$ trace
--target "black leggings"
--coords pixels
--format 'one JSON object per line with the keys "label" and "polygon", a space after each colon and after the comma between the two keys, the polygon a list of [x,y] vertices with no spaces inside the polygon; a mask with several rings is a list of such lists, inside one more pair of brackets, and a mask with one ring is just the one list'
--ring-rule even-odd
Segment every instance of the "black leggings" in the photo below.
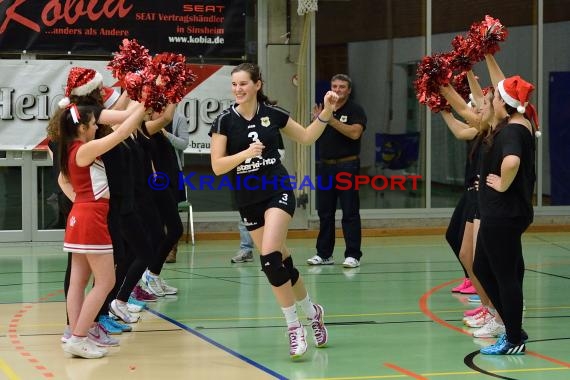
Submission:
{"label": "black leggings", "polygon": [[137,212],[132,212],[125,215],[121,215],[120,222],[120,231],[126,250],[126,258],[125,263],[121,265],[125,267],[123,278],[117,278],[117,283],[119,287],[116,298],[122,301],[127,302],[132,291],[140,279],[146,268],[152,260],[154,255],[153,244],[141,217]]}
{"label": "black leggings", "polygon": [[478,235],[474,265],[474,272],[504,322],[508,341],[512,343],[517,344],[521,342],[523,302],[523,283],[525,266],[522,251],[521,236],[529,224],[524,218],[482,218]]}
{"label": "black leggings", "polygon": [[445,236],[447,241],[459,262],[464,272],[464,278],[470,277],[469,276],[459,257],[461,247],[466,223],[466,215],[467,193],[465,191],[455,208],[449,223]]}
{"label": "black leggings", "polygon": [[121,272],[123,267],[118,263],[124,263],[126,259],[126,255],[125,246],[121,238],[120,229],[120,203],[116,200],[110,200],[110,204],[108,218],[107,220],[109,233],[112,241],[113,249],[113,254],[115,274],[116,279],[114,288],[109,293],[98,314],[98,318],[100,316],[108,315],[110,302],[114,299],[118,288],[119,279],[121,279],[125,272]]}
{"label": "black leggings", "polygon": [[179,240],[183,233],[183,227],[178,210],[177,204],[171,191],[169,189],[162,191],[153,191],[153,199],[160,216],[163,239],[158,240],[158,253],[153,259],[148,267],[149,271],[155,274],[159,275],[161,271],[167,256],[174,246]]}

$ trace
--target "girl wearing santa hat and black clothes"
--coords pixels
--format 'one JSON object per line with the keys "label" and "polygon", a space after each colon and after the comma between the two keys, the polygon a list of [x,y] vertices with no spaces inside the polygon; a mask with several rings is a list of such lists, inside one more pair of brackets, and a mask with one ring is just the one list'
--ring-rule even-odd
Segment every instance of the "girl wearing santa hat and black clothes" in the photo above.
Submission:
{"label": "girl wearing santa hat and black clothes", "polygon": [[521,239],[522,234],[533,221],[532,195],[535,183],[535,137],[538,133],[534,129],[530,119],[537,125],[535,108],[528,102],[534,86],[518,76],[505,79],[491,55],[486,56],[492,83],[496,89],[493,104],[496,118],[500,120],[484,143],[481,165],[481,179],[479,185],[479,203],[481,222],[478,238],[474,266],[474,271],[505,324],[506,334],[501,335],[495,344],[481,349],[481,354],[494,355],[511,355],[524,354],[528,337],[522,329],[524,264]]}

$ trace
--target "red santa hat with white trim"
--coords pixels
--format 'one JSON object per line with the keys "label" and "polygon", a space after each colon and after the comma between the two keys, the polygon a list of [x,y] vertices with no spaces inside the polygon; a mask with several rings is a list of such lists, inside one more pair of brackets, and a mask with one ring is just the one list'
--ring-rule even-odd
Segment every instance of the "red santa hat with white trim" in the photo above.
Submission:
{"label": "red santa hat with white trim", "polygon": [[120,93],[115,89],[110,87],[103,87],[104,96],[103,97],[104,107],[108,109],[109,108],[113,106],[119,98],[120,97]]}
{"label": "red santa hat with white trim", "polygon": [[525,115],[530,120],[534,122],[536,129],[535,136],[540,138],[540,133],[538,124],[538,120],[535,107],[529,103],[530,96],[534,88],[534,86],[517,75],[512,77],[507,78],[499,82],[497,86],[499,92],[503,100],[511,107],[516,108],[517,112]]}
{"label": "red santa hat with white trim", "polygon": [[88,95],[102,84],[103,79],[101,74],[92,69],[81,67],[72,67],[69,73],[65,90],[65,96],[58,104],[61,108],[65,108],[70,102],[69,98],[71,95],[82,96]]}

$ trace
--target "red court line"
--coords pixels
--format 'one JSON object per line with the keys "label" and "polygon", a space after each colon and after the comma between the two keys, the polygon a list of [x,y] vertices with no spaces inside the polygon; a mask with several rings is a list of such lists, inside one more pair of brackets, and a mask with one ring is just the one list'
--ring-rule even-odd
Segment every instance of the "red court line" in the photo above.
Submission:
{"label": "red court line", "polygon": [[469,336],[471,336],[470,334],[462,329],[451,324],[438,317],[429,309],[428,304],[428,300],[431,295],[436,292],[442,288],[450,286],[450,285],[460,281],[460,279],[452,280],[439,285],[431,289],[427,292],[423,294],[419,301],[419,306],[422,312],[431,319],[435,322],[445,327]]}
{"label": "red court line", "polygon": [[385,366],[403,374],[413,378],[417,380],[428,380],[427,378],[403,368],[391,363],[384,363]]}
{"label": "red court line", "polygon": [[[33,305],[27,304],[22,306],[22,308],[14,314],[11,320],[9,333],[15,333],[9,335],[10,341],[16,352],[30,363],[38,363],[38,365],[34,365],[35,369],[42,373],[44,378],[54,378],[54,374],[48,370],[48,368],[42,365],[37,358],[34,357],[30,352],[26,351],[24,346],[18,336],[17,333],[18,326],[22,319],[28,311],[32,310]],[[60,290],[53,293],[50,293],[46,296],[40,298],[40,300],[46,300],[63,292],[63,290]]]}
{"label": "red court line", "polygon": [[[472,335],[462,329],[450,324],[438,317],[431,311],[427,305],[429,297],[436,292],[441,289],[447,287],[452,284],[460,282],[463,279],[456,279],[444,283],[432,288],[422,295],[419,301],[419,306],[422,312],[428,317],[435,322],[445,327],[469,336]],[[533,351],[526,351],[526,354],[542,359],[561,366],[570,368],[570,363],[566,362],[550,357],[537,353]]]}

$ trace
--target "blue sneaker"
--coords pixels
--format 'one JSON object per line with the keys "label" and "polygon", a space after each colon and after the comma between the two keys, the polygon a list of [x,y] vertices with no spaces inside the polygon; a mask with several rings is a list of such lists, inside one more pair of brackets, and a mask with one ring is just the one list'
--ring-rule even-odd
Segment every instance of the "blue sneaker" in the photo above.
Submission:
{"label": "blue sneaker", "polygon": [[109,334],[120,334],[123,332],[128,332],[132,331],[132,327],[128,325],[119,322],[115,320],[111,317],[107,315],[99,316],[99,323],[106,329]]}
{"label": "blue sneaker", "polygon": [[98,321],[100,325],[104,328],[107,333],[111,335],[115,335],[122,334],[123,330],[121,329],[113,323],[115,321],[107,315],[103,315],[99,317]]}
{"label": "blue sneaker", "polygon": [[479,296],[478,295],[474,295],[467,298],[469,303],[480,304],[481,302],[481,300]]}
{"label": "blue sneaker", "polygon": [[525,343],[515,344],[510,343],[506,338],[506,334],[502,334],[499,338],[496,343],[490,346],[482,348],[480,351],[481,354],[488,355],[525,355]]}
{"label": "blue sneaker", "polygon": [[139,306],[143,309],[146,307],[147,303],[143,301],[138,300],[134,297],[130,296],[127,303]]}

